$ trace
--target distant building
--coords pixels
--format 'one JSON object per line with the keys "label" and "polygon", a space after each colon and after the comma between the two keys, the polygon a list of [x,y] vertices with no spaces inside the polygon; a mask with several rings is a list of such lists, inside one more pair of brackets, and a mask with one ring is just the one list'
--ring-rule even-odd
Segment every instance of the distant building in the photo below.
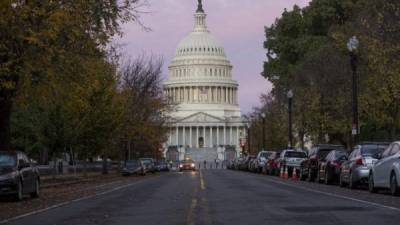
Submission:
{"label": "distant building", "polygon": [[232,66],[227,58],[223,47],[210,33],[206,25],[206,16],[200,0],[195,16],[194,30],[180,42],[175,55],[169,67],[169,78],[164,84],[164,91],[172,103],[177,105],[177,110],[170,114],[172,119],[168,141],[165,145],[165,153],[167,158],[173,160],[183,159],[185,157],[189,157],[199,162],[204,160],[208,161],[230,159],[240,156],[241,152],[240,140],[245,137],[245,123],[238,104],[238,83],[232,79]]}

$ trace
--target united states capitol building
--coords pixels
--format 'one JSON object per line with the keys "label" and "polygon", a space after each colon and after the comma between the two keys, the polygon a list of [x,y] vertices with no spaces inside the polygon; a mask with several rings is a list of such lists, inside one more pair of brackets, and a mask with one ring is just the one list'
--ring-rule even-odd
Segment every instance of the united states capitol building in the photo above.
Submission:
{"label": "united states capitol building", "polygon": [[170,129],[168,141],[164,146],[166,158],[170,160],[181,160],[188,157],[198,162],[206,161],[232,159],[241,155],[241,144],[246,136],[245,121],[241,114],[238,102],[238,83],[232,79],[232,66],[227,58],[223,47],[211,34],[206,25],[206,15],[200,0],[194,16],[194,29],[188,36],[181,41],[169,66],[168,78],[164,84],[164,92],[169,98],[171,103],[176,106],[174,111],[170,113]]}

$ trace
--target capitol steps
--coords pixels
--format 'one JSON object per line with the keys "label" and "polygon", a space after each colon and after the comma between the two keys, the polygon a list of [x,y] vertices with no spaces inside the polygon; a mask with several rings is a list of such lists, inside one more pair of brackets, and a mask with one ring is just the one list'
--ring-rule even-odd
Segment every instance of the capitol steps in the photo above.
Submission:
{"label": "capitol steps", "polygon": [[190,149],[186,149],[186,153],[185,157],[191,158],[192,159],[196,162],[203,162],[205,161],[210,162],[214,162],[217,157],[218,157],[217,148],[188,148]]}

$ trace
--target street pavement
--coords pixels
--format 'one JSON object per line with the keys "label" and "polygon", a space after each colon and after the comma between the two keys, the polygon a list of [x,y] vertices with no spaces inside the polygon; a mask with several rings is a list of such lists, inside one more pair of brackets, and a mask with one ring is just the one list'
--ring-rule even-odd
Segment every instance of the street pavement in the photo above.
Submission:
{"label": "street pavement", "polygon": [[[73,202],[69,204],[15,220],[7,224],[20,225],[36,224],[41,225],[129,225],[200,225],[204,224],[239,225],[259,225],[263,224],[274,225],[353,225],[400,225],[400,198],[388,197],[384,194],[372,195],[364,191],[353,191],[333,186],[327,186],[320,184],[311,185],[305,182],[292,182],[269,176],[219,169],[209,169],[195,172],[170,173],[160,176],[133,182],[125,186],[98,196]],[[391,199],[387,204],[382,199]]]}

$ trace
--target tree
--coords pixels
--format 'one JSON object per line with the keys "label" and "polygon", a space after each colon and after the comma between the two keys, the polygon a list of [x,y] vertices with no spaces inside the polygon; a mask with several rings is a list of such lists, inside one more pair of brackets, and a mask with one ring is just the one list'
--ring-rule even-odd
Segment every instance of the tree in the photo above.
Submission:
{"label": "tree", "polygon": [[136,20],[138,15],[136,8],[139,4],[139,0],[116,1],[112,0],[101,0],[97,1],[0,1],[0,34],[0,90],[0,149],[5,150],[10,149],[10,119],[14,102],[23,81],[33,81],[39,83],[53,76],[64,76],[63,72],[57,68],[67,68],[64,62],[68,62],[71,57],[81,54],[87,57],[104,52],[104,48],[113,35],[120,33],[120,23],[132,20]]}
{"label": "tree", "polygon": [[168,131],[166,113],[171,109],[166,98],[163,94],[163,89],[161,83],[161,79],[163,60],[152,57],[148,58],[141,56],[134,60],[127,62],[120,71],[121,91],[121,95],[124,107],[123,120],[121,131],[121,139],[125,142],[127,147],[126,152],[125,159],[129,159],[133,148],[135,154],[146,155],[154,155],[154,151],[157,151],[166,140]]}

